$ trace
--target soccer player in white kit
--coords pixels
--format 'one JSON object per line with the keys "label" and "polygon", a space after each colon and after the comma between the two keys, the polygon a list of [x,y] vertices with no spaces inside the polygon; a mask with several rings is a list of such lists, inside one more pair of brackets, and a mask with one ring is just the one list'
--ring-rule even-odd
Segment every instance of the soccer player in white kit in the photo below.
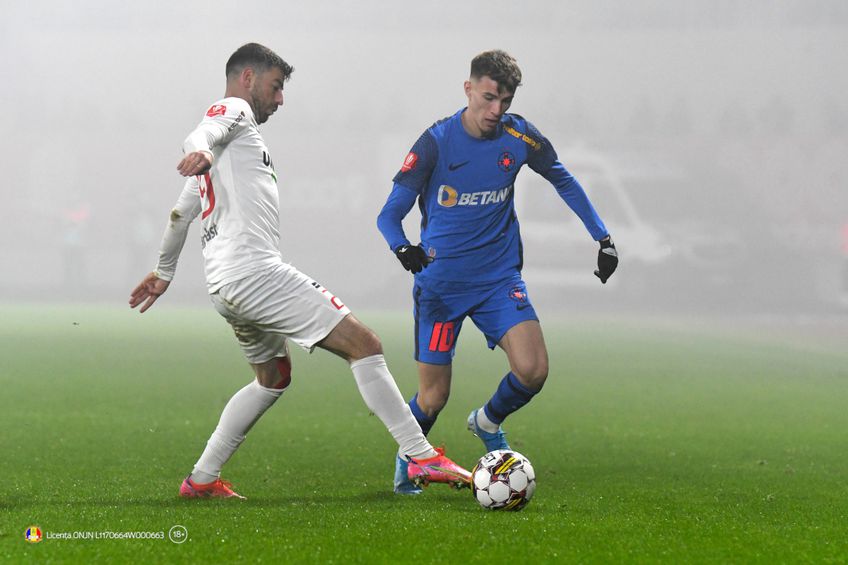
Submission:
{"label": "soccer player in white kit", "polygon": [[129,305],[143,313],[169,288],[191,222],[200,214],[207,286],[215,308],[231,325],[256,378],[231,398],[192,473],[183,481],[179,494],[184,497],[241,497],[219,473],[258,419],[281,395],[291,383],[291,362],[286,345],[289,340],[309,351],[318,346],[348,360],[357,385],[368,408],[379,417],[399,445],[399,455],[410,460],[409,477],[418,482],[443,482],[466,487],[471,475],[428,442],[401,395],[383,357],[381,343],[376,334],[357,320],[336,296],[282,260],[279,245],[277,180],[269,152],[258,129],[283,103],[283,87],[294,69],[270,49],[252,42],[237,49],[226,63],[226,96],[209,107],[202,121],[183,143],[184,155],[176,170],[187,178],[163,236],[158,264],[132,292]]}

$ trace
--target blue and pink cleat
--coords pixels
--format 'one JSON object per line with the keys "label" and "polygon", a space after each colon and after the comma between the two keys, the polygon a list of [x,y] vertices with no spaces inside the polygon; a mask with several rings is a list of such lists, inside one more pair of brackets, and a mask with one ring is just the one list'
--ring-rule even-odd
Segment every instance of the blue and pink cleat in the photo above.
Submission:
{"label": "blue and pink cleat", "polygon": [[422,493],[422,488],[413,483],[409,478],[408,473],[408,461],[400,456],[396,456],[395,473],[393,481],[394,488],[394,492],[398,494],[411,495],[416,495]]}
{"label": "blue and pink cleat", "polygon": [[510,448],[505,438],[505,433],[499,425],[497,432],[488,432],[480,428],[477,423],[477,414],[479,409],[472,411],[467,420],[468,429],[475,435],[482,440],[488,452],[499,450],[509,450]]}

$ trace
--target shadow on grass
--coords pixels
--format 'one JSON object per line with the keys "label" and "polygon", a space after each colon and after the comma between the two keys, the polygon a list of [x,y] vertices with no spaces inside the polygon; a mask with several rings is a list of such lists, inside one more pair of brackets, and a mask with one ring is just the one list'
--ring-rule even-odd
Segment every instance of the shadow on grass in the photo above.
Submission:
{"label": "shadow on grass", "polygon": [[7,498],[0,506],[5,510],[23,510],[48,507],[67,507],[71,508],[136,507],[184,509],[193,505],[223,507],[231,504],[234,508],[270,508],[319,506],[359,507],[363,505],[388,507],[426,501],[429,507],[434,503],[459,507],[467,505],[472,501],[468,490],[455,491],[446,487],[435,491],[431,488],[420,495],[412,496],[397,495],[388,490],[345,494],[333,493],[315,493],[307,495],[299,495],[249,496],[246,500],[228,499],[184,499],[177,496],[155,496],[140,498],[109,498],[101,497],[66,499],[52,497],[48,499],[38,498],[26,500],[19,497]]}
{"label": "shadow on grass", "polygon": [[[177,496],[159,496],[118,498],[101,496],[88,498],[65,499],[57,497],[24,500],[20,496],[4,500],[0,508],[6,512],[26,514],[41,510],[56,512],[84,513],[88,511],[113,509],[115,513],[122,515],[131,508],[142,512],[149,511],[162,516],[201,516],[211,510],[233,516],[263,515],[270,510],[284,514],[311,513],[329,513],[340,516],[360,512],[367,508],[388,515],[433,515],[444,512],[454,515],[458,513],[470,519],[481,519],[505,513],[483,510],[473,498],[469,490],[465,489],[458,491],[440,485],[435,488],[431,486],[418,496],[397,495],[390,490],[344,493],[318,493],[264,496],[260,494],[251,496],[247,500],[231,499],[184,499]],[[530,516],[542,517],[562,514],[564,505],[531,504]],[[521,515],[529,515],[525,510]]]}

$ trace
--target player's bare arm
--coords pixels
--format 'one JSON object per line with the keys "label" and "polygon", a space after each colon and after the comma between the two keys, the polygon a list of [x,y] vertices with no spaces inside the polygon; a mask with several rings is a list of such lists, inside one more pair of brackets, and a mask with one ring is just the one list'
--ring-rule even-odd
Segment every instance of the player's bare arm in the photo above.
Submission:
{"label": "player's bare arm", "polygon": [[152,306],[155,302],[168,288],[170,282],[159,278],[154,271],[145,276],[139,285],[132,291],[129,302],[130,308],[135,308],[143,303],[142,306],[138,312],[143,313]]}
{"label": "player's bare arm", "polygon": [[177,165],[177,169],[180,174],[187,177],[202,174],[209,170],[212,166],[213,156],[210,152],[201,150],[192,152],[187,154],[183,158]]}

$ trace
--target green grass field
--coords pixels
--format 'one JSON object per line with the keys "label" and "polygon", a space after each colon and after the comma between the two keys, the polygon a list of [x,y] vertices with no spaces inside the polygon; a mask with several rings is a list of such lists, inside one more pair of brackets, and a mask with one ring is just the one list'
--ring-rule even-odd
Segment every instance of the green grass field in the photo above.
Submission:
{"label": "green grass field", "polygon": [[[126,309],[89,306],[0,306],[0,561],[229,563],[262,561],[334,563],[595,562],[736,563],[845,562],[848,558],[848,349],[844,323],[827,330],[762,322],[745,325],[648,320],[543,320],[551,356],[551,375],[543,393],[506,423],[512,445],[530,458],[538,472],[538,488],[531,504],[521,513],[484,512],[469,495],[436,485],[418,497],[400,498],[390,492],[395,444],[377,419],[368,414],[345,363],[329,354],[294,352],[294,384],[253,430],[224,473],[249,500],[203,501],[178,499],[177,489],[202,449],[227,399],[251,377],[229,329],[212,309],[179,309],[165,300],[143,317]],[[487,351],[477,330],[468,325],[456,360],[453,395],[430,438],[447,445],[450,456],[470,467],[482,453],[482,445],[463,428],[467,413],[488,398],[505,370],[504,355]],[[405,315],[363,313],[359,316],[383,337],[387,358],[406,398],[415,388],[414,366],[409,358],[411,325]],[[35,545],[24,541],[24,531],[33,524],[48,532],[167,532],[173,525],[184,525],[189,539],[178,545],[167,540],[47,539]]]}

